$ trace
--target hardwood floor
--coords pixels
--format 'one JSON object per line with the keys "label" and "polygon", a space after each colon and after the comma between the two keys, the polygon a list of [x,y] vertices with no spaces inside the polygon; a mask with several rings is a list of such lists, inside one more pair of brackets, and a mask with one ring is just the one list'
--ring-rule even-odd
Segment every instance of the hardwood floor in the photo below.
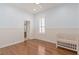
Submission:
{"label": "hardwood floor", "polygon": [[40,40],[34,39],[33,40],[29,40],[25,42],[24,42],[14,45],[7,47],[1,49],[1,54],[4,55],[76,55],[77,53],[73,51],[70,51],[66,49],[60,48],[56,48],[55,44],[44,41]]}

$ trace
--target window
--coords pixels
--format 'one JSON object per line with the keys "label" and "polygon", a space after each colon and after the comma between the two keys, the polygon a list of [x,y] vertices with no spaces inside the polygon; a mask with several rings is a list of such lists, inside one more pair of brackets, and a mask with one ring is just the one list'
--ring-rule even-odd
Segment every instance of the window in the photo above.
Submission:
{"label": "window", "polygon": [[39,21],[39,29],[40,33],[45,33],[45,17],[42,17]]}

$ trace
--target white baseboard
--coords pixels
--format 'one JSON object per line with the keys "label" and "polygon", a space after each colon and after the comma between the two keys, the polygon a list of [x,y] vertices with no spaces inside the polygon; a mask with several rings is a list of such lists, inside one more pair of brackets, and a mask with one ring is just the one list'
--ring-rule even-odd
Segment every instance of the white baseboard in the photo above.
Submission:
{"label": "white baseboard", "polygon": [[[45,41],[56,44],[56,42],[55,41],[43,40],[44,41]],[[41,38],[41,40],[42,40],[42,39]]]}
{"label": "white baseboard", "polygon": [[[21,40],[21,41],[14,42],[1,46],[0,47],[1,48],[7,47],[12,45],[20,43],[24,41],[25,40]],[[42,40],[45,41],[50,42],[56,44],[56,42],[47,40]],[[38,39],[41,40],[43,39]]]}
{"label": "white baseboard", "polygon": [[14,42],[1,46],[0,47],[1,48],[7,47],[12,45],[20,43],[24,41],[25,40],[21,40],[21,41]]}
{"label": "white baseboard", "polygon": [[56,44],[56,41],[51,41],[44,39],[42,39],[34,38],[40,40],[45,41]]}

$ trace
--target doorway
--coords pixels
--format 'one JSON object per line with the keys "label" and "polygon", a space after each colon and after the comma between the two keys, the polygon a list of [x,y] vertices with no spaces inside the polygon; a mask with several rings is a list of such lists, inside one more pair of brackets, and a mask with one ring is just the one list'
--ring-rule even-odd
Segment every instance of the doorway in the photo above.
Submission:
{"label": "doorway", "polygon": [[24,21],[24,40],[25,38],[24,42],[25,41],[29,38],[30,30],[30,21]]}

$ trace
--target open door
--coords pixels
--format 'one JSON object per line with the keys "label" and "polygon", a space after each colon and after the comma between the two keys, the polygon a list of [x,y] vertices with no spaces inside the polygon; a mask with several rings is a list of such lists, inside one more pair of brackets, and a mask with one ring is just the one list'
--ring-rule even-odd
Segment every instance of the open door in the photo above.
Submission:
{"label": "open door", "polygon": [[25,38],[24,42],[25,41],[29,38],[30,30],[30,21],[24,21],[24,40]]}

